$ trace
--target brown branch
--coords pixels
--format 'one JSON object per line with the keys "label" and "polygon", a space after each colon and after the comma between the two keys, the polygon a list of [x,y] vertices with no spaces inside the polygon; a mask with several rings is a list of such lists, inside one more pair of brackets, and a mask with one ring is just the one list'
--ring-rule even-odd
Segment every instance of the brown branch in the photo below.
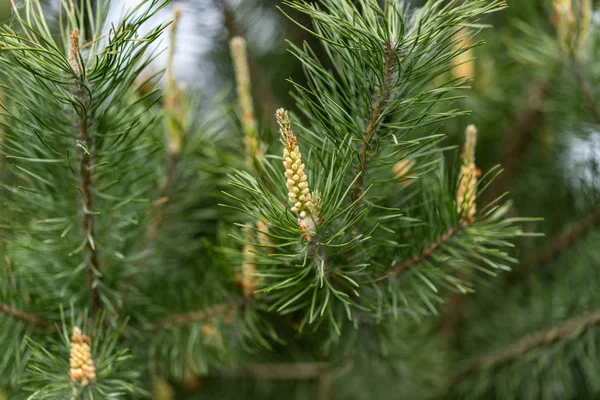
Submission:
{"label": "brown branch", "polygon": [[459,373],[454,379],[459,380],[467,376],[476,374],[488,369],[496,367],[509,363],[522,355],[535,349],[568,339],[570,337],[579,335],[586,330],[594,327],[600,324],[600,311],[596,311],[570,320],[568,320],[556,327],[526,336],[510,345],[504,348],[483,357],[477,360]]}
{"label": "brown branch", "polygon": [[592,91],[591,87],[585,78],[580,62],[576,59],[573,64],[573,68],[576,79],[585,101],[587,106],[593,117],[596,123],[600,125],[600,108],[597,103]]}
{"label": "brown branch", "polygon": [[567,228],[547,245],[538,253],[514,269],[515,272],[511,275],[509,281],[514,282],[523,279],[531,274],[540,267],[553,260],[563,252],[574,244],[579,240],[583,238],[596,227],[600,226],[600,205],[593,212],[582,219],[574,225]]}
{"label": "brown branch", "polygon": [[297,363],[281,363],[263,364],[253,363],[245,365],[227,373],[226,376],[231,377],[249,377],[254,379],[271,380],[303,380],[320,379],[322,374],[327,370],[329,364],[321,362],[299,362]]}
{"label": "brown branch", "polygon": [[[96,216],[94,210],[93,176],[92,171],[94,163],[94,139],[91,131],[92,121],[88,113],[90,106],[90,99],[85,87],[82,83],[77,82],[77,87],[75,95],[83,106],[82,108],[77,110],[78,120],[76,128],[78,132],[79,151],[81,159],[80,164],[80,184],[82,199],[83,216],[81,227],[81,234],[85,237],[86,243],[82,251],[88,274],[90,296],[92,300],[92,314],[96,313],[101,307],[101,302],[96,281],[96,273],[101,274],[102,268],[99,258],[96,239]],[[75,75],[79,76],[81,71],[78,42],[79,38],[78,31],[74,30],[71,35],[69,61]]]}
{"label": "brown branch", "polygon": [[330,392],[332,380],[344,375],[353,369],[354,365],[352,359],[347,359],[339,368],[332,370],[332,364],[325,362],[302,362],[280,363],[252,363],[246,364],[229,371],[225,371],[223,376],[229,378],[248,378],[267,380],[320,380],[319,394],[319,398],[330,398],[326,395]]}
{"label": "brown branch", "polygon": [[96,220],[94,212],[93,178],[91,172],[92,165],[93,139],[89,131],[89,127],[88,123],[85,119],[81,119],[79,136],[81,141],[85,144],[88,152],[82,151],[81,168],[81,187],[83,196],[84,212],[81,231],[83,235],[86,235],[86,244],[84,248],[84,256],[88,265],[87,269],[90,282],[90,292],[92,299],[92,313],[96,312],[100,309],[101,305],[99,294],[95,282],[95,271],[101,272],[102,268],[100,263],[95,241],[96,235]]}
{"label": "brown branch", "polygon": [[506,146],[499,159],[500,164],[504,170],[494,181],[484,195],[482,199],[482,204],[488,204],[508,190],[512,181],[516,175],[521,163],[522,158],[527,151],[533,140],[535,130],[543,116],[541,108],[541,104],[544,98],[547,94],[548,83],[540,81],[532,84],[528,90],[528,99],[524,109],[520,113],[506,139]]}
{"label": "brown branch", "polygon": [[235,300],[229,303],[219,304],[205,309],[193,311],[187,313],[170,315],[151,323],[150,328],[154,329],[168,327],[174,325],[183,325],[214,317],[220,314],[225,314],[238,308],[243,304],[243,300],[239,299],[240,300]]}
{"label": "brown branch", "polygon": [[398,275],[407,271],[431,256],[434,252],[463,230],[468,225],[463,222],[455,226],[453,226],[449,229],[433,243],[420,253],[413,256],[397,264],[389,269],[385,274],[380,277],[380,279],[394,275]]}
{"label": "brown branch", "polygon": [[39,317],[10,306],[4,303],[0,303],[0,311],[9,316],[13,318],[24,322],[33,325],[46,329],[52,327],[52,322],[43,319]]}
{"label": "brown branch", "polygon": [[359,198],[362,192],[362,187],[365,180],[365,175],[368,168],[369,160],[369,151],[376,136],[379,128],[382,115],[385,109],[385,105],[390,95],[390,87],[393,75],[395,62],[394,49],[391,44],[385,44],[385,59],[383,67],[383,81],[380,87],[372,108],[371,115],[367,122],[359,152],[359,162],[356,172],[356,177],[353,187],[353,199],[355,200]]}

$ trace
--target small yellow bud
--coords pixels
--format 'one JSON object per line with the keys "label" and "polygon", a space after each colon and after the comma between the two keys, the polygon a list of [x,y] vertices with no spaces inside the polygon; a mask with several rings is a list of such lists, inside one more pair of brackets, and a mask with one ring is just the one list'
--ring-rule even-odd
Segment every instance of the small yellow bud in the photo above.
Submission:
{"label": "small yellow bud", "polygon": [[214,347],[218,346],[219,342],[219,338],[217,329],[215,328],[213,324],[209,323],[204,323],[201,327],[202,334],[204,335],[204,342],[208,344],[210,346]]}
{"label": "small yellow bud", "polygon": [[184,126],[184,113],[183,115],[185,97],[183,87],[177,85],[174,75],[174,64],[176,48],[176,36],[181,14],[181,7],[177,6],[174,10],[174,16],[170,31],[166,70],[166,84],[164,100],[164,104],[166,115],[169,154],[176,156],[180,154],[183,144],[185,132],[181,127]]}
{"label": "small yellow bud", "polygon": [[84,386],[85,386],[96,381],[96,373],[94,363],[91,354],[90,341],[88,336],[82,334],[81,330],[77,327],[75,327],[71,338],[70,351],[70,376],[73,381],[79,382]]}
{"label": "small yellow bud", "polygon": [[251,298],[258,295],[254,292],[258,289],[258,285],[260,281],[260,277],[255,276],[256,272],[256,249],[252,243],[252,236],[250,232],[246,230],[245,234],[247,243],[244,245],[242,266],[240,271],[236,273],[237,280],[242,289],[243,294],[247,298]]}
{"label": "small yellow bud", "polygon": [[267,220],[263,217],[261,217],[256,223],[258,231],[258,241],[260,245],[264,248],[269,249],[272,245],[272,243],[270,237],[268,236],[269,232],[269,228],[267,222]]}
{"label": "small yellow bud", "polygon": [[476,211],[476,196],[477,180],[480,174],[475,164],[475,148],[476,144],[477,130],[474,125],[469,125],[466,130],[466,139],[462,157],[463,160],[459,176],[459,184],[456,203],[458,213],[461,215],[461,221],[468,223],[472,222]]}
{"label": "small yellow bud", "polygon": [[256,122],[251,92],[251,88],[250,71],[248,61],[246,40],[239,36],[231,39],[230,44],[230,48],[237,86],[237,90],[238,100],[242,114],[242,122],[245,134],[244,141],[248,157],[247,162],[250,163],[252,159],[258,157],[260,152],[259,145],[256,136]]}
{"label": "small yellow bud", "polygon": [[401,181],[398,182],[398,186],[403,186],[408,185],[415,176],[411,174],[409,174],[415,164],[415,162],[411,160],[407,159],[403,159],[395,164],[393,167],[394,178]]}
{"label": "small yellow bud", "polygon": [[291,127],[291,122],[287,111],[281,108],[276,111],[276,118],[280,128],[281,137],[284,144],[283,152],[286,182],[286,186],[288,190],[288,200],[292,206],[290,210],[298,215],[298,223],[304,238],[309,240],[314,230],[320,219],[320,196],[317,204],[313,200],[313,196],[310,191],[308,177],[305,171],[305,165],[301,162],[302,156],[296,137],[293,133]]}
{"label": "small yellow bud", "polygon": [[165,379],[159,376],[154,376],[152,380],[152,400],[175,400],[175,394],[174,390]]}

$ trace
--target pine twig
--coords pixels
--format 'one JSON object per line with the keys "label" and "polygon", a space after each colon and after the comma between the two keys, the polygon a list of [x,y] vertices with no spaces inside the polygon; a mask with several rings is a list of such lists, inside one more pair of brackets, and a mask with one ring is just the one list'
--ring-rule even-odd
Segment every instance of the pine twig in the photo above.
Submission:
{"label": "pine twig", "polygon": [[[84,262],[86,262],[90,288],[90,296],[92,300],[92,315],[101,309],[101,302],[96,281],[96,274],[101,274],[102,270],[97,247],[96,232],[96,214],[94,210],[94,196],[93,189],[94,185],[92,171],[94,164],[94,137],[91,131],[92,121],[87,110],[78,110],[77,132],[81,158],[80,165],[80,182],[82,198],[83,217],[81,228],[81,232],[87,240],[83,250]],[[79,61],[79,30],[74,30],[71,35],[70,44],[69,62],[76,76],[80,76],[81,68]],[[89,109],[90,105],[90,99],[82,83],[78,83],[75,95],[83,106]]]}
{"label": "pine twig", "polygon": [[599,310],[567,321],[556,327],[526,336],[502,349],[482,357],[457,374],[456,379],[457,381],[464,377],[477,374],[485,370],[507,364],[526,353],[541,347],[565,340],[570,337],[578,335],[585,331],[594,327],[600,325],[600,310]]}
{"label": "pine twig", "polygon": [[207,308],[180,314],[169,315],[154,322],[149,326],[154,329],[162,328],[174,325],[183,325],[195,322],[216,316],[220,314],[225,314],[238,308],[243,305],[243,300],[239,299],[226,303],[220,304]]}
{"label": "pine twig", "polygon": [[576,79],[585,101],[588,108],[597,124],[600,125],[600,108],[593,95],[592,89],[591,87],[585,78],[580,62],[576,59],[573,63],[573,69]]}
{"label": "pine twig", "polygon": [[359,152],[359,163],[357,167],[356,176],[352,190],[354,200],[358,199],[362,192],[362,187],[365,180],[365,175],[368,168],[369,160],[369,149],[370,149],[379,129],[382,115],[385,110],[385,105],[390,95],[390,87],[393,75],[395,60],[394,49],[391,44],[385,44],[385,59],[383,67],[383,81],[380,87],[372,108],[371,115],[368,121],[363,137]]}
{"label": "pine twig", "polygon": [[389,277],[391,275],[399,275],[407,271],[431,256],[434,252],[463,230],[468,224],[467,222],[462,222],[450,228],[433,243],[420,253],[413,256],[397,264],[389,269],[381,278]]}
{"label": "pine twig", "polygon": [[279,363],[265,364],[253,363],[242,366],[226,374],[228,377],[249,377],[254,379],[269,380],[304,380],[319,379],[323,373],[328,368],[329,364],[321,362],[300,362],[296,363]]}
{"label": "pine twig", "polygon": [[541,109],[541,104],[544,98],[547,94],[548,82],[539,81],[532,84],[528,90],[528,98],[525,107],[518,116],[511,130],[506,139],[506,147],[498,160],[504,171],[494,181],[484,195],[482,200],[482,204],[488,204],[509,189],[511,182],[516,175],[522,159],[532,142],[534,131],[539,122],[543,117],[543,113]]}
{"label": "pine twig", "polygon": [[37,326],[41,328],[47,329],[53,326],[52,322],[43,319],[37,316],[23,311],[4,303],[0,303],[0,311],[6,315],[29,324]]}
{"label": "pine twig", "polygon": [[593,212],[579,221],[574,225],[567,228],[553,240],[549,243],[538,253],[530,258],[515,269],[515,273],[510,277],[510,281],[513,282],[520,280],[528,276],[541,266],[551,261],[561,254],[565,250],[569,248],[579,240],[583,238],[596,227],[600,226],[600,205]]}

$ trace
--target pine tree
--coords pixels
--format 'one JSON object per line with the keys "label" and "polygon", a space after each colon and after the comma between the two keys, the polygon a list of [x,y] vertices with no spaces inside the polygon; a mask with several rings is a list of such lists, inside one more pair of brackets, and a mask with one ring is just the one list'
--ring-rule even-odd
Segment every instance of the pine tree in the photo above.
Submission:
{"label": "pine tree", "polygon": [[[598,394],[597,311],[593,231],[600,221],[597,211],[573,224],[574,217],[597,207],[598,187],[594,169],[578,183],[557,160],[575,134],[592,136],[600,118],[594,86],[598,79],[593,57],[597,42],[591,0],[554,0],[552,10],[541,0],[510,5],[500,0],[429,0],[418,6],[403,0],[359,0],[283,1],[279,10],[307,40],[287,43],[300,73],[287,81],[290,97],[275,105],[276,95],[259,96],[250,45],[233,28],[239,17],[226,1],[220,4],[228,22],[235,94],[209,105],[175,80],[175,41],[183,10],[175,6],[173,19],[148,28],[169,0],[143,0],[117,24],[106,23],[108,2],[62,0],[56,19],[36,0],[13,4],[14,20],[0,29],[2,207],[0,227],[0,384],[11,398],[184,398],[186,390],[205,398],[261,398],[279,396],[331,399],[410,398],[588,398]],[[153,72],[151,65],[163,35],[169,44],[165,71]],[[561,180],[541,185],[538,174],[543,169]],[[514,118],[513,130],[499,124],[502,112]],[[489,29],[490,20],[504,29]]]}

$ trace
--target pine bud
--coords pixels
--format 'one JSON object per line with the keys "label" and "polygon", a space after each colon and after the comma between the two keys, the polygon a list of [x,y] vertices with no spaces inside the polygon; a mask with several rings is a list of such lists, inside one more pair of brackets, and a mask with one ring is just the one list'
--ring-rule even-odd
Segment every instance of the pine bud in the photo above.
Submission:
{"label": "pine bud", "polygon": [[182,379],[182,383],[186,390],[193,391],[199,388],[202,382],[201,379],[202,379],[200,375],[194,372],[191,368],[187,367],[184,371]]}
{"label": "pine bud", "polygon": [[585,41],[589,35],[593,14],[592,0],[580,0],[580,14],[579,35],[576,52],[579,53],[582,49]]}
{"label": "pine bud", "polygon": [[88,336],[84,335],[78,327],[74,327],[71,339],[70,348],[70,376],[73,381],[81,382],[82,386],[85,386],[96,381],[96,372],[93,360],[91,356],[90,340]]}
{"label": "pine bud", "polygon": [[206,344],[211,347],[218,347],[220,340],[217,329],[215,327],[212,323],[206,323],[201,326],[201,330],[204,337],[203,339]]}
{"label": "pine bud", "polygon": [[171,29],[172,34],[174,35],[178,27],[182,11],[180,6],[178,5],[174,7],[174,16],[172,24]]}
{"label": "pine bud", "polygon": [[468,46],[471,46],[471,40],[469,36],[467,28],[465,28],[456,33],[454,37],[456,41],[453,47],[453,50],[460,53],[455,56],[452,60],[453,67],[452,72],[453,76],[458,79],[465,78],[474,78],[474,50]]}
{"label": "pine bud", "polygon": [[592,5],[591,0],[553,0],[553,4],[554,12],[552,18],[552,23],[556,26],[559,46],[565,54],[575,56],[580,52],[589,33],[592,16]]}
{"label": "pine bud", "polygon": [[400,181],[396,184],[399,186],[403,186],[408,185],[411,181],[411,179],[415,177],[413,174],[409,174],[415,164],[415,162],[411,160],[407,159],[402,160],[397,162],[393,167],[394,178]]}
{"label": "pine bud", "polygon": [[178,86],[174,76],[174,62],[175,58],[177,30],[181,14],[181,7],[176,6],[174,10],[174,15],[169,37],[169,50],[167,58],[166,77],[167,83],[165,97],[165,108],[167,115],[167,130],[169,142],[168,145],[169,153],[176,156],[180,154],[183,143],[184,136],[184,132],[182,128],[183,122],[184,98],[183,96],[184,92],[183,88]]}
{"label": "pine bud", "polygon": [[311,205],[311,196],[306,173],[304,172],[305,166],[302,162],[302,155],[297,144],[297,139],[291,129],[291,123],[287,112],[283,109],[278,109],[276,115],[280,128],[282,139],[285,145],[283,152],[283,164],[285,168],[286,186],[288,190],[288,199],[292,206],[291,210],[301,218],[306,218],[308,210]]}
{"label": "pine bud", "polygon": [[158,375],[153,377],[152,382],[152,400],[175,400],[175,391],[168,382],[168,381]]}
{"label": "pine bud", "polygon": [[269,229],[266,219],[264,217],[260,217],[256,224],[258,230],[257,235],[259,244],[264,248],[269,250],[272,245],[272,243],[269,236],[268,237]]}
{"label": "pine bud", "polygon": [[459,184],[456,203],[458,212],[461,216],[461,221],[468,223],[472,222],[476,211],[476,195],[477,179],[480,173],[475,164],[475,148],[476,144],[477,130],[474,125],[469,125],[466,130],[466,140],[462,156],[462,161],[461,170],[459,176]]}
{"label": "pine bud", "polygon": [[474,164],[475,160],[475,152],[477,136],[478,131],[475,125],[470,125],[466,128],[465,135],[465,143],[463,152],[462,156],[463,160],[463,164]]}
{"label": "pine bud", "polygon": [[312,233],[316,231],[316,226],[322,222],[322,217],[320,216],[321,202],[321,198],[319,193],[316,191],[311,194],[311,201],[307,208],[309,212],[303,217],[298,218],[298,222],[302,235],[305,240],[310,240]]}
{"label": "pine bud", "polygon": [[77,75],[81,73],[78,60],[79,52],[79,33],[77,29],[74,29],[71,34],[70,38],[69,59],[69,64],[73,70]]}
{"label": "pine bud", "polygon": [[243,259],[241,269],[241,271],[236,274],[238,282],[242,289],[244,296],[249,299],[255,296],[260,281],[260,277],[255,276],[256,270],[256,250],[255,246],[251,244],[252,238],[250,232],[246,231],[246,243],[243,249]]}
{"label": "pine bud", "polygon": [[304,172],[305,166],[302,162],[302,156],[296,138],[291,129],[291,122],[287,111],[281,108],[276,111],[277,121],[280,127],[281,138],[285,146],[283,153],[286,180],[286,185],[288,192],[288,199],[292,206],[290,210],[298,215],[298,223],[304,238],[309,240],[316,227],[320,219],[320,195],[316,203],[314,198],[310,191],[307,174]]}
{"label": "pine bud", "polygon": [[311,203],[309,207],[308,207],[311,215],[315,218],[319,218],[322,205],[322,201],[321,196],[319,192],[315,190],[311,195]]}
{"label": "pine bud", "polygon": [[245,133],[244,143],[246,147],[246,151],[249,157],[249,162],[252,158],[257,156],[259,151],[258,144],[256,137],[256,123],[251,93],[251,82],[248,62],[246,40],[239,36],[231,39],[230,44],[230,48],[237,86],[237,92],[239,104],[242,112],[242,121]]}

